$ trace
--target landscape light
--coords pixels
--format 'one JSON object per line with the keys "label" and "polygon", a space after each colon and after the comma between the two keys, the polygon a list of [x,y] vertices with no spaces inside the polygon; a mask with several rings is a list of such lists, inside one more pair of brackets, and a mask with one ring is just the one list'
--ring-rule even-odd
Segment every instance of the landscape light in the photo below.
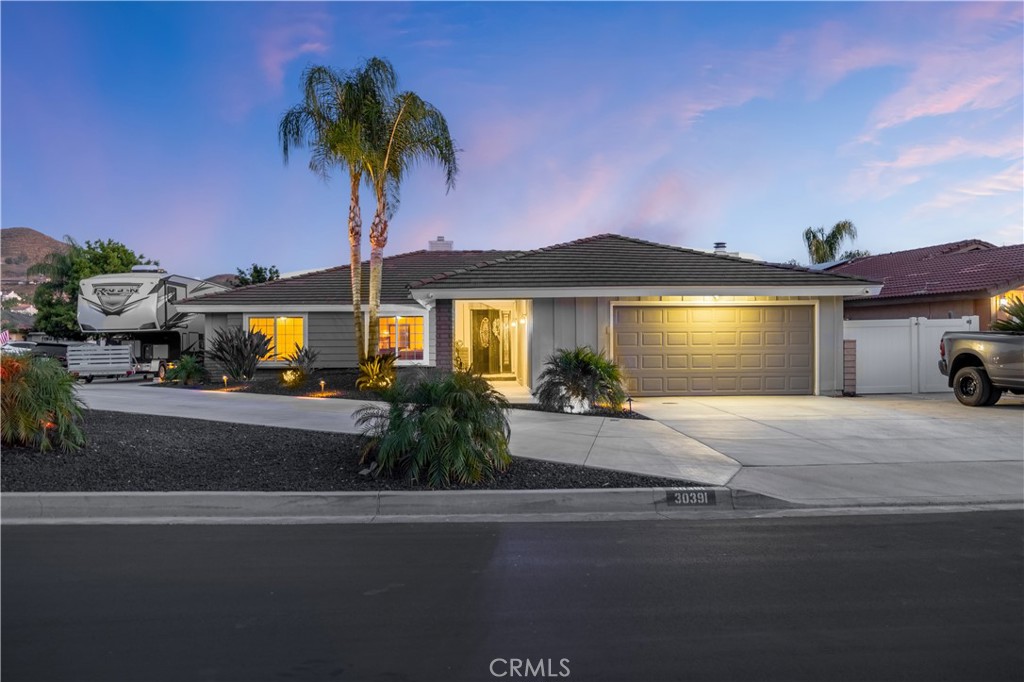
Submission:
{"label": "landscape light", "polygon": [[227,375],[223,375],[222,378],[225,388],[227,387],[228,383],[228,379]]}
{"label": "landscape light", "polygon": [[320,380],[319,385],[320,383],[321,393],[324,393],[325,389],[325,380]]}

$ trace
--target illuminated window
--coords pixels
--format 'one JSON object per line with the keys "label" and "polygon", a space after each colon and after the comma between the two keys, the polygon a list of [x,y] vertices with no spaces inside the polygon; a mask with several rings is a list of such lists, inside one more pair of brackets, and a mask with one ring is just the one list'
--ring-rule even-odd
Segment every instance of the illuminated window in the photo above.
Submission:
{"label": "illuminated window", "polygon": [[400,360],[423,360],[423,316],[418,316],[379,317],[379,339],[378,354],[393,354]]}
{"label": "illuminated window", "polygon": [[249,331],[264,333],[271,341],[272,345],[271,352],[260,359],[266,361],[280,361],[294,352],[296,343],[301,348],[304,344],[304,320],[300,317],[253,317],[249,319]]}

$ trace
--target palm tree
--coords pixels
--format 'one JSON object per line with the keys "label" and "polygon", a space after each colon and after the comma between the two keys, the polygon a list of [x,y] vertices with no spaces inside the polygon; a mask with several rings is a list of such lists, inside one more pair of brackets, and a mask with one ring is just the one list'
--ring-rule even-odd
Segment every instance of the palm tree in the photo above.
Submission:
{"label": "palm tree", "polygon": [[370,264],[368,345],[375,353],[378,346],[379,334],[378,323],[382,275],[383,250],[387,242],[389,223],[396,208],[400,186],[407,172],[421,162],[436,164],[444,171],[447,190],[453,190],[458,169],[457,160],[458,151],[450,134],[446,120],[440,111],[414,93],[406,91],[398,94],[383,104],[367,127],[369,153],[365,160],[365,167],[376,198],[376,209],[370,232]]}
{"label": "palm tree", "polygon": [[856,228],[850,220],[845,220],[836,223],[826,234],[825,227],[807,228],[803,235],[810,259],[811,264],[824,263],[836,260],[838,253],[843,241],[847,239],[854,240],[857,235]]}
{"label": "palm tree", "polygon": [[366,343],[361,306],[362,278],[361,254],[362,224],[360,202],[360,186],[366,175],[367,120],[372,122],[396,88],[396,77],[392,65],[385,59],[371,58],[353,72],[341,72],[326,66],[308,67],[303,75],[303,102],[286,111],[279,124],[279,138],[286,164],[292,147],[310,147],[311,153],[309,168],[326,181],[332,168],[339,167],[347,168],[349,175],[349,198],[348,233],[350,249],[350,272],[355,338],[360,361],[366,358]]}

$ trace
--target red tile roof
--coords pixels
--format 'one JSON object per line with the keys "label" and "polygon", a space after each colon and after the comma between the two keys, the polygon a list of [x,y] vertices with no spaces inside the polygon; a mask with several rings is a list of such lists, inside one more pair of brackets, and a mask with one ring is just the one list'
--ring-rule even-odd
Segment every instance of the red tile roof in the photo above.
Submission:
{"label": "red tile roof", "polygon": [[1024,244],[999,247],[980,240],[965,240],[957,242],[860,258],[829,268],[828,272],[833,273],[860,276],[884,282],[879,296],[858,299],[897,298],[975,292],[991,295],[1024,285]]}

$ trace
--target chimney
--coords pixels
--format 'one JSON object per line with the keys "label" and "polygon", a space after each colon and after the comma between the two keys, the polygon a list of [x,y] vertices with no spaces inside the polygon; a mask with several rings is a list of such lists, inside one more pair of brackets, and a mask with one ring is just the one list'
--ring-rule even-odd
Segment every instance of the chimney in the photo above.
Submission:
{"label": "chimney", "polygon": [[714,253],[719,254],[726,254],[727,252],[726,246],[726,242],[714,242]]}
{"label": "chimney", "polygon": [[445,240],[444,236],[439,235],[436,240],[428,242],[428,251],[452,251],[453,249],[454,242],[452,241]]}

